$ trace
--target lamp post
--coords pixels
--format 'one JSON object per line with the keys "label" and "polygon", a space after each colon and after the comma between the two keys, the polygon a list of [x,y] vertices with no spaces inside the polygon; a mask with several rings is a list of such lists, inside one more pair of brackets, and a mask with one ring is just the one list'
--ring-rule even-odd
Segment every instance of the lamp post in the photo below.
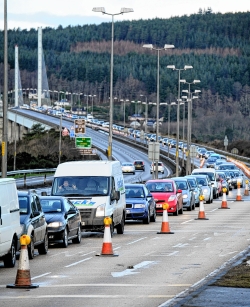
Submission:
{"label": "lamp post", "polygon": [[96,95],[90,95],[88,96],[92,98],[92,112],[91,113],[93,117],[93,100],[95,96],[96,98]]}
{"label": "lamp post", "polygon": [[200,80],[193,80],[192,82],[188,82],[185,80],[184,84],[188,84],[188,91],[187,90],[183,90],[183,92],[188,92],[188,99],[187,98],[188,106],[188,120],[187,145],[187,164],[186,173],[187,175],[191,173],[191,159],[190,154],[191,136],[191,125],[192,107],[192,95],[190,91],[190,87],[192,83],[193,84],[200,83]]}
{"label": "lamp post", "polygon": [[[156,50],[157,52],[157,96],[156,121],[156,139],[158,143],[159,127],[159,57],[160,51],[172,48],[174,48],[174,45],[170,45],[166,44],[165,43],[164,48],[154,48],[152,44],[147,44],[142,46],[145,48],[147,48],[152,50]],[[157,166],[156,169],[156,179],[158,179],[158,168]],[[155,162],[158,167],[158,165],[158,160],[155,161]]]}
{"label": "lamp post", "polygon": [[100,12],[104,14],[112,16],[112,20],[111,37],[111,51],[110,70],[110,110],[109,129],[109,138],[108,142],[109,142],[107,151],[109,160],[112,160],[112,136],[113,116],[113,59],[114,31],[114,16],[117,15],[121,15],[121,14],[133,12],[133,8],[121,8],[120,12],[119,13],[111,14],[106,12],[104,7],[94,7],[92,11],[96,12]]}
{"label": "lamp post", "polygon": [[179,174],[179,138],[179,122],[180,108],[180,104],[179,104],[181,100],[180,97],[180,82],[182,81],[180,78],[180,72],[183,70],[185,70],[193,68],[192,66],[186,65],[185,65],[183,69],[179,69],[175,68],[175,65],[168,65],[167,68],[169,68],[173,70],[177,70],[178,72],[178,91],[177,108],[177,126],[176,143],[176,176],[180,175]]}
{"label": "lamp post", "polygon": [[147,134],[147,129],[148,115],[148,108],[147,97],[146,95],[142,95],[142,94],[139,96],[144,97],[145,97],[145,102],[142,102],[142,104],[145,104],[145,134]]}
{"label": "lamp post", "polygon": [[89,95],[84,94],[85,97],[87,97],[87,106],[86,113],[86,117],[87,119],[88,111],[88,99]]}
{"label": "lamp post", "polygon": [[124,130],[125,128],[125,106],[126,102],[129,102],[129,99],[120,99],[120,101],[124,103],[123,109],[123,113],[124,125]]}

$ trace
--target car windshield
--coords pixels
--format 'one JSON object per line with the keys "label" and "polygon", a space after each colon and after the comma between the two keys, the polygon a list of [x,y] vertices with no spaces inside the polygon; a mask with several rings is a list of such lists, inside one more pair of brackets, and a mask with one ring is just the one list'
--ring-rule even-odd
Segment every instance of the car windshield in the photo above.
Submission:
{"label": "car windshield", "polygon": [[187,190],[188,189],[187,182],[183,181],[176,181],[176,182],[178,189],[185,190]]}
{"label": "car windshield", "polygon": [[130,186],[126,186],[126,198],[145,198],[144,189],[142,187]]}
{"label": "car windshield", "polygon": [[193,187],[197,187],[196,181],[193,179],[188,179],[188,181],[192,188]]}
{"label": "car windshield", "polygon": [[213,173],[209,172],[199,172],[199,174],[208,175],[208,176],[211,181],[215,181],[215,178]]}
{"label": "car windshield", "polygon": [[[70,195],[75,196],[79,195],[80,196],[89,196],[87,195],[96,196],[106,196],[110,194],[110,178],[105,176],[70,176],[68,177],[58,177],[54,178],[53,184],[52,186],[51,195],[58,196],[68,196]],[[68,183],[65,185],[65,181]]]}
{"label": "car windshield", "polygon": [[61,199],[41,199],[41,203],[43,210],[44,213],[58,213],[62,212],[62,204],[60,200]]}
{"label": "car windshield", "polygon": [[198,176],[197,180],[199,185],[206,186],[208,185],[207,180],[204,178],[199,178]]}
{"label": "car windshield", "polygon": [[147,183],[146,185],[150,192],[173,192],[174,190],[174,188],[172,182],[150,182],[152,183]]}

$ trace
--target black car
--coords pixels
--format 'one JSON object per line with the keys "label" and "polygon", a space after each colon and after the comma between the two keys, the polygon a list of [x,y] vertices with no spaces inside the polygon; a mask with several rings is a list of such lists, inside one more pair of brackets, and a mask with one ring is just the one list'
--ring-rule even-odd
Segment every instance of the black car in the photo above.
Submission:
{"label": "black car", "polygon": [[145,166],[144,161],[138,160],[137,160],[133,162],[135,163],[134,164],[135,170],[140,170],[145,171]]}
{"label": "black car", "polygon": [[62,246],[66,248],[68,246],[68,242],[70,239],[74,243],[80,244],[81,240],[81,217],[78,208],[74,206],[72,202],[65,197],[61,196],[40,196],[41,204],[45,214],[46,221],[48,225],[48,231],[49,243],[57,243],[62,242]]}
{"label": "black car", "polygon": [[43,212],[39,197],[35,191],[18,191],[18,195],[20,212],[20,223],[22,227],[22,235],[26,234],[26,235],[30,236],[31,240],[30,244],[28,246],[28,251],[29,259],[33,259],[35,255],[34,249],[37,247],[39,254],[47,254],[48,250],[48,236],[47,225],[44,212]]}

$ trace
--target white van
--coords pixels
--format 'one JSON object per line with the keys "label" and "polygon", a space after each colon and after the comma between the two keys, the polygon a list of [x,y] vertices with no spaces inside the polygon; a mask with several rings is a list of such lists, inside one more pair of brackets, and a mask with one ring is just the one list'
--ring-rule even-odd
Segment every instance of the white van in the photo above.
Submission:
{"label": "white van", "polygon": [[0,179],[0,260],[4,262],[4,267],[14,267],[16,262],[16,252],[18,248],[21,231],[19,205],[16,184],[15,179],[11,178],[9,179]]}
{"label": "white van", "polygon": [[219,184],[218,182],[220,181],[219,177],[214,168],[197,168],[192,171],[192,174],[203,174],[208,175],[211,181],[213,188],[213,197],[214,199],[219,197]]}
{"label": "white van", "polygon": [[[111,235],[115,226],[118,234],[123,234],[126,215],[126,206],[124,180],[121,168],[119,161],[75,161],[59,164],[56,170],[52,186],[51,195],[64,196],[68,198],[80,210],[82,229],[89,231],[104,231],[104,217],[111,217],[113,222],[111,226]],[[65,181],[67,181],[65,186]]]}

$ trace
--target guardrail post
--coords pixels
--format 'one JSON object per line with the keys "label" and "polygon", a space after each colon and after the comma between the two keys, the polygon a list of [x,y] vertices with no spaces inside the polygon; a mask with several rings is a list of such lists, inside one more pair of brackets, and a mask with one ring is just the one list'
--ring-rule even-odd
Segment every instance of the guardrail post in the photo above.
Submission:
{"label": "guardrail post", "polygon": [[26,188],[26,174],[24,174],[24,188]]}
{"label": "guardrail post", "polygon": [[44,176],[44,185],[46,185],[46,173]]}

